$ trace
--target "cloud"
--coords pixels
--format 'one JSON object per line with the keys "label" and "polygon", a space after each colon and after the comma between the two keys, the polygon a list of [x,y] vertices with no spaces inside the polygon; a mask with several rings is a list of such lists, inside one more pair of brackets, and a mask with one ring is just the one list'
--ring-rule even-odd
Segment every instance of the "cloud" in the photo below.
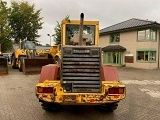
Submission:
{"label": "cloud", "polygon": [[[79,19],[79,16],[82,11],[85,15],[85,19],[88,20],[98,20],[100,23],[100,28],[108,27],[108,26],[133,18],[143,19],[146,20],[146,19],[154,21],[160,22],[160,18],[159,13],[160,9],[159,5],[160,1],[158,0],[152,0],[148,1],[144,0],[109,0],[111,1],[103,0],[78,0],[80,1],[74,0],[59,0],[55,1],[51,0],[27,0],[30,4],[35,4],[37,10],[38,9],[42,9],[41,14],[42,17],[44,17],[44,22],[43,29],[39,31],[41,37],[37,39],[43,43],[49,43],[49,37],[45,34],[50,33],[50,34],[54,33],[54,26],[56,25],[56,21],[61,21],[66,15],[70,15],[71,20],[72,19]],[[7,0],[8,3],[12,0]]]}

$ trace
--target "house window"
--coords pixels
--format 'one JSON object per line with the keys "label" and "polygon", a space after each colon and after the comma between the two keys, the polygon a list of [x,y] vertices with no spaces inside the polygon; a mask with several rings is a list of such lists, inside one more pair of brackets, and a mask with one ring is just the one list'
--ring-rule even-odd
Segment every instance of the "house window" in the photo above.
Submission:
{"label": "house window", "polygon": [[137,51],[137,60],[140,61],[148,61],[148,62],[152,61],[156,61],[156,51]]}
{"label": "house window", "polygon": [[145,30],[139,30],[138,33],[138,38],[139,42],[141,40],[156,40],[156,30],[152,29],[147,29]]}
{"label": "house window", "polygon": [[122,60],[121,62],[122,56],[122,52],[117,52],[119,51],[115,52],[104,52],[103,55],[103,63],[106,64],[115,64],[119,65],[122,64]]}
{"label": "house window", "polygon": [[150,32],[150,36],[152,40],[156,40],[156,31],[155,30],[151,30]]}
{"label": "house window", "polygon": [[120,42],[120,34],[118,33],[113,33],[115,34],[111,34],[110,37],[110,42]]}

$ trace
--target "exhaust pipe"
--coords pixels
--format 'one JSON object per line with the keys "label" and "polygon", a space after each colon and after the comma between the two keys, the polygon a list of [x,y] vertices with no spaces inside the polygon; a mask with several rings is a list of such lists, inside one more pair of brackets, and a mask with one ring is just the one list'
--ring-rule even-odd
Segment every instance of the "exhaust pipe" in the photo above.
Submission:
{"label": "exhaust pipe", "polygon": [[80,20],[79,33],[79,45],[82,46],[83,32],[83,26],[84,18],[84,14],[82,12],[80,15]]}

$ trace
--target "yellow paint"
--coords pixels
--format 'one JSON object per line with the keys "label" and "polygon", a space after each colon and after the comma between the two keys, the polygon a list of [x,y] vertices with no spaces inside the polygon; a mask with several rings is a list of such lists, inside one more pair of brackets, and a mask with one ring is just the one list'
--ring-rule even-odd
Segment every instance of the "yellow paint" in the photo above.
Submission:
{"label": "yellow paint", "polygon": [[[98,104],[112,102],[116,102],[121,100],[125,98],[126,94],[126,92],[123,93],[125,94],[111,95],[107,95],[108,89],[111,87],[124,87],[125,89],[125,85],[119,82],[109,81],[103,81],[102,84],[102,89],[101,93],[68,93],[64,92],[63,87],[61,85],[60,81],[56,80],[50,81],[47,80],[43,82],[45,83],[38,83],[36,86],[36,88],[39,87],[52,87],[56,90],[55,95],[55,97],[53,93],[47,94],[41,93],[37,93],[37,89],[36,90],[36,94],[38,98],[44,101],[51,102],[56,102],[62,104],[64,104],[63,98],[65,94],[65,96],[69,96],[73,95],[76,96],[76,103],[79,104]],[[71,102],[71,103],[68,104],[76,104]],[[69,103],[64,103],[67,104]],[[113,84],[114,83],[116,84]],[[44,96],[46,97],[43,97]]]}

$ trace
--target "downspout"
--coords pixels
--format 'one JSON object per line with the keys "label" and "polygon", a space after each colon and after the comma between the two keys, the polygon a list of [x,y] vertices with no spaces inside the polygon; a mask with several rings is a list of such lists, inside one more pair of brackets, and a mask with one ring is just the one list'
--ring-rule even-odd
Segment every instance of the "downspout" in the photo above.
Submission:
{"label": "downspout", "polygon": [[2,54],[1,43],[0,45],[0,56]]}
{"label": "downspout", "polygon": [[159,68],[159,56],[160,44],[160,32],[157,33],[159,33],[158,36],[158,50],[157,55],[158,53],[157,57],[158,55],[158,64],[157,68]]}

